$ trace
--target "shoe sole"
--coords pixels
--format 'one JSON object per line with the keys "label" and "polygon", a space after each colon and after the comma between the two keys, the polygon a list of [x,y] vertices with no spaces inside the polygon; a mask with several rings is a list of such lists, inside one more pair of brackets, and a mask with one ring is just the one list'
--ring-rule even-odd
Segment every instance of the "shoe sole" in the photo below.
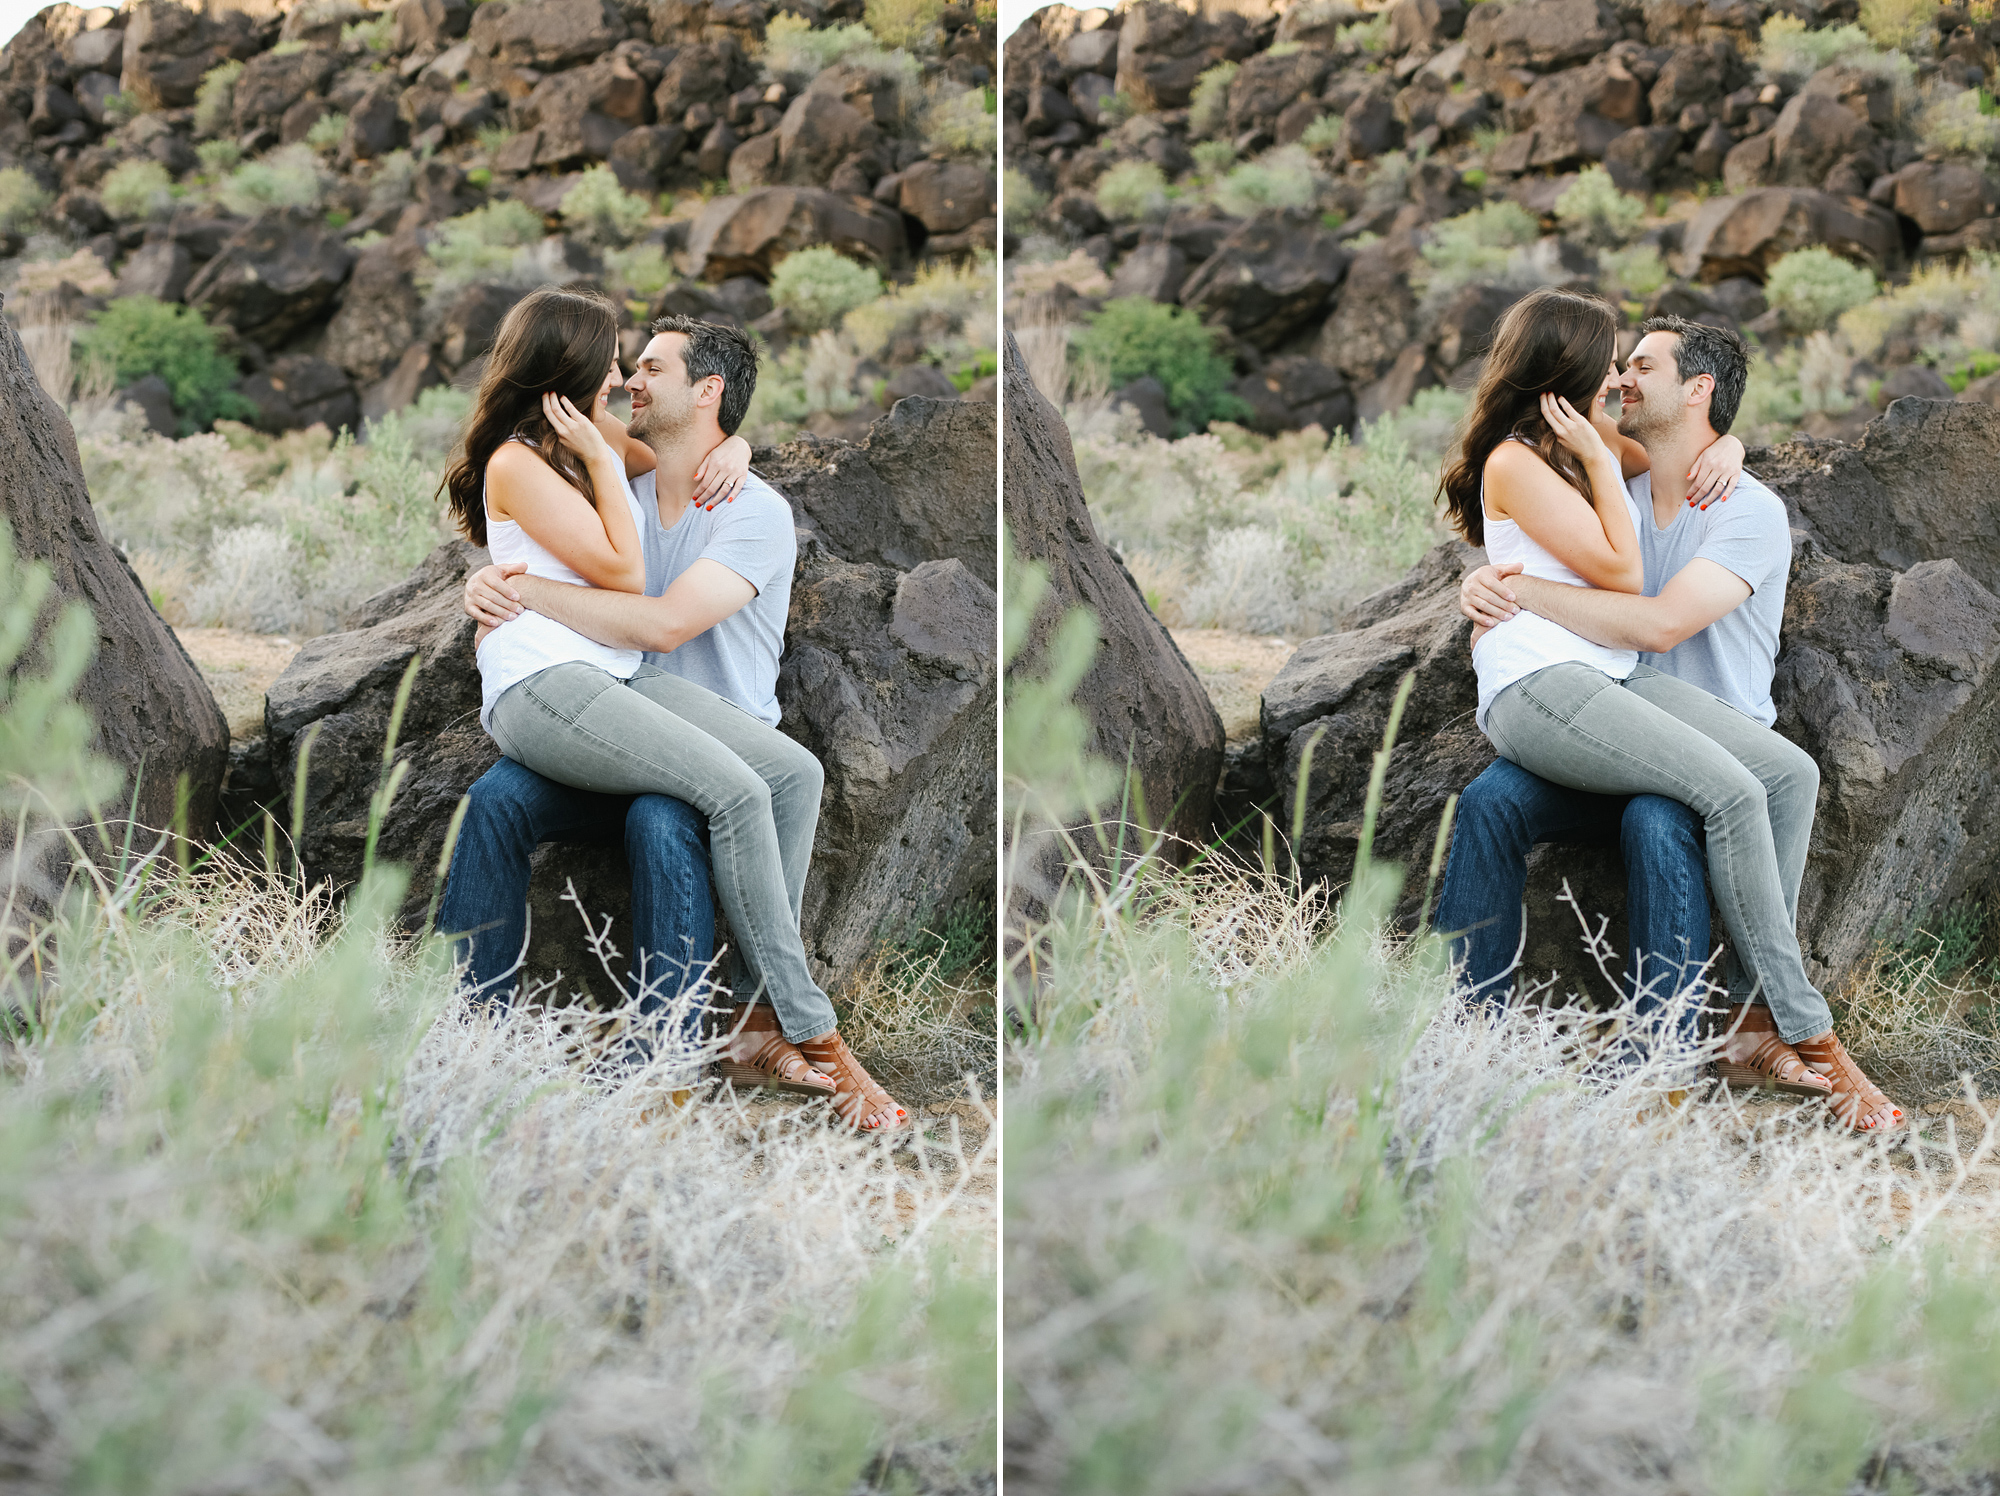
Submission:
{"label": "shoe sole", "polygon": [[749,1065],[722,1060],[718,1065],[718,1078],[732,1085],[739,1090],[775,1090],[785,1093],[830,1099],[835,1093],[831,1087],[823,1087],[785,1080]]}
{"label": "shoe sole", "polygon": [[1826,1100],[1831,1098],[1832,1091],[1796,1082],[1787,1082],[1732,1062],[1714,1062],[1714,1076],[1726,1086],[1733,1089],[1766,1090],[1784,1094]]}

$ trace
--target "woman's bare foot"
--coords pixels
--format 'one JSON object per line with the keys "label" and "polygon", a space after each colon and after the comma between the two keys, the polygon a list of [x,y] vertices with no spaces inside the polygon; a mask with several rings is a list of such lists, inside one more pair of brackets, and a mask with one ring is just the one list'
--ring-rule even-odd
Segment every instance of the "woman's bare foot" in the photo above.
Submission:
{"label": "woman's bare foot", "polygon": [[812,1095],[833,1096],[837,1088],[835,1081],[813,1065],[801,1051],[784,1038],[775,1012],[767,1001],[759,999],[746,1012],[740,1009],[732,1015],[730,1036],[719,1067],[724,1078],[741,1088],[766,1087]]}
{"label": "woman's bare foot", "polygon": [[1815,1071],[1831,1080],[1830,1106],[1837,1118],[1854,1131],[1876,1132],[1902,1124],[1905,1114],[1863,1073],[1831,1029],[1823,1035],[1800,1041],[1793,1047],[1803,1060]]}
{"label": "woman's bare foot", "polygon": [[1795,1095],[1828,1096],[1833,1090],[1832,1082],[1809,1066],[1793,1047],[1782,1040],[1769,1007],[1756,1002],[1731,1009],[1724,1023],[1725,1041],[1715,1063],[1718,1077],[1727,1085],[1745,1088],[1764,1087]]}
{"label": "woman's bare foot", "polygon": [[834,1105],[839,1115],[851,1126],[864,1131],[896,1130],[908,1122],[908,1113],[866,1072],[838,1033],[830,1033],[799,1045],[799,1049],[815,1067],[833,1080],[835,1086]]}

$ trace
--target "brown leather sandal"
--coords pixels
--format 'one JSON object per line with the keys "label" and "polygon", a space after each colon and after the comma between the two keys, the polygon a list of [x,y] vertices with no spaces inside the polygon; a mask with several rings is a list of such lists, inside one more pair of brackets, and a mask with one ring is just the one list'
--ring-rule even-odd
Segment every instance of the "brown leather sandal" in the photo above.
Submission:
{"label": "brown leather sandal", "polygon": [[837,1031],[800,1044],[799,1050],[819,1070],[834,1079],[834,1104],[837,1114],[852,1127],[870,1132],[901,1128],[909,1122],[908,1113],[866,1072]]}
{"label": "brown leather sandal", "polygon": [[1729,1087],[1749,1089],[1766,1088],[1792,1095],[1826,1097],[1833,1093],[1833,1084],[1809,1066],[1779,1034],[1772,1014],[1767,1005],[1752,1003],[1732,1008],[1724,1030],[1727,1036],[1724,1052],[1714,1063],[1715,1076]]}
{"label": "brown leather sandal", "polygon": [[1836,1118],[1852,1130],[1872,1132],[1902,1125],[1905,1115],[1859,1068],[1836,1035],[1830,1031],[1821,1037],[1801,1041],[1793,1048],[1808,1065],[1833,1081],[1829,1105]]}
{"label": "brown leather sandal", "polygon": [[[820,1097],[836,1095],[837,1085],[783,1036],[773,1007],[766,1001],[758,1000],[739,1016],[730,1033],[730,1047],[718,1062],[718,1075],[741,1090],[764,1088]],[[748,1045],[748,1053],[741,1052],[738,1045]]]}

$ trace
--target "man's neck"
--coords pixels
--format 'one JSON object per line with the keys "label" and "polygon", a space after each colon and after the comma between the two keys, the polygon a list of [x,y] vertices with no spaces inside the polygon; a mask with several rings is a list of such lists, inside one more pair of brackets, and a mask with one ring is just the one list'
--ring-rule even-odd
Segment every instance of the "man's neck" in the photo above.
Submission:
{"label": "man's neck", "polygon": [[1703,451],[1721,438],[1704,423],[1697,425],[1691,424],[1646,443],[1651,479],[1651,494],[1656,526],[1663,529],[1671,525],[1687,498],[1689,490],[1688,474]]}
{"label": "man's neck", "polygon": [[671,529],[685,514],[692,501],[696,472],[710,452],[728,438],[718,432],[691,433],[682,438],[650,443],[657,459],[656,486],[660,525]]}

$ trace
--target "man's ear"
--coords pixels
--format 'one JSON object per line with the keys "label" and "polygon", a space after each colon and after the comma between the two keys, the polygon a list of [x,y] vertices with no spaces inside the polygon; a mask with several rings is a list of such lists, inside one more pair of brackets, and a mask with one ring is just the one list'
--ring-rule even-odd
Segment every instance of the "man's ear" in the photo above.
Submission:
{"label": "man's ear", "polygon": [[702,407],[719,404],[725,388],[725,381],[721,375],[710,375],[704,377],[697,392],[695,401],[696,407]]}
{"label": "man's ear", "polygon": [[1690,382],[1687,399],[1687,404],[1690,409],[1705,409],[1712,397],[1716,382],[1713,376],[1705,373],[1698,375]]}

